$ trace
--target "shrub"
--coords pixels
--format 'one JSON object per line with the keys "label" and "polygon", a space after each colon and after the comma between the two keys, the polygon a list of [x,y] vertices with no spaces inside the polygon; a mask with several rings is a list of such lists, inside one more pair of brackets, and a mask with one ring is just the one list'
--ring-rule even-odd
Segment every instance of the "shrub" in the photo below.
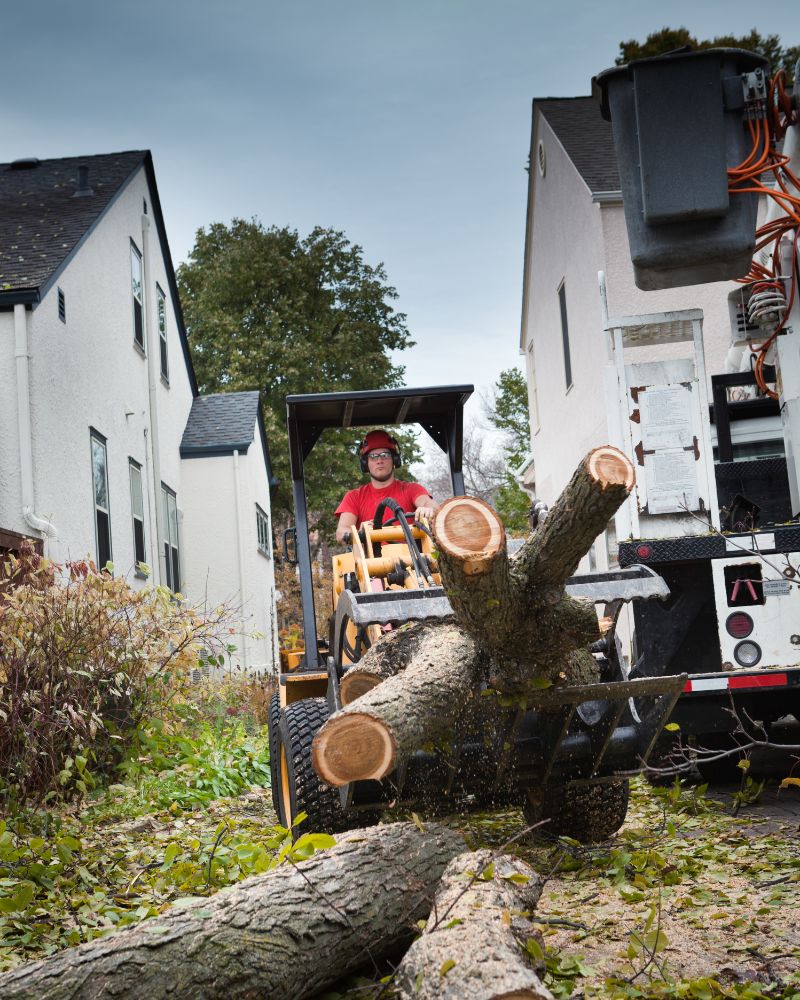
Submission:
{"label": "shrub", "polygon": [[224,608],[203,616],[162,587],[134,590],[125,579],[99,572],[91,562],[74,562],[58,567],[39,556],[28,545],[18,557],[10,557],[4,568],[9,584],[0,601],[0,800],[30,800],[36,805],[57,795],[83,793],[94,784],[97,773],[107,771],[119,758],[125,732],[136,727],[144,715],[156,711],[160,700],[169,700],[187,679],[201,648],[217,648],[226,612]]}

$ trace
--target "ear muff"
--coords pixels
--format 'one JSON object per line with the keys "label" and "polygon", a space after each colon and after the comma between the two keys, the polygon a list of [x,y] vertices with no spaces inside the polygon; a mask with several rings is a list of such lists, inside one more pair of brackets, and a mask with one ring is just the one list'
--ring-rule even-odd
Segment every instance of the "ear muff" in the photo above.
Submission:
{"label": "ear muff", "polygon": [[[386,434],[391,447],[393,464],[394,469],[400,468],[402,464],[402,458],[397,440],[393,436]],[[370,435],[369,434],[360,442],[359,449],[360,469],[363,474],[368,472],[367,446]]]}

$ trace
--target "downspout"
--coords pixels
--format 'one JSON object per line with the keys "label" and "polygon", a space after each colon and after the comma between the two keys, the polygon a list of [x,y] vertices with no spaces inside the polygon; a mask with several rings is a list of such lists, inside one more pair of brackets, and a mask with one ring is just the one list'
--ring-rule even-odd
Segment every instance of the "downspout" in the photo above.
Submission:
{"label": "downspout", "polygon": [[248,661],[247,638],[244,631],[244,610],[246,578],[245,574],[243,529],[242,520],[239,451],[234,449],[233,456],[234,488],[235,497],[238,563],[239,588],[241,605],[242,637],[242,653],[241,660],[242,668],[246,672],[248,668]]}
{"label": "downspout", "polygon": [[[17,385],[18,430],[22,495],[22,514],[26,524],[35,531],[44,534],[48,543],[58,538],[58,531],[53,523],[35,513],[35,499],[33,469],[32,440],[29,383],[29,350],[27,312],[24,304],[14,304],[15,350]],[[45,555],[50,556],[49,543],[45,548]]]}
{"label": "downspout", "polygon": [[165,536],[161,490],[160,451],[157,392],[159,379],[159,373],[157,369],[158,355],[153,343],[156,323],[151,312],[149,233],[151,219],[144,213],[141,218],[142,238],[144,313],[148,382],[149,416],[149,434],[150,458],[152,469],[152,487],[153,509],[155,513],[156,533],[155,541],[157,558],[154,564],[158,567],[156,583],[162,585],[167,579],[164,543]]}

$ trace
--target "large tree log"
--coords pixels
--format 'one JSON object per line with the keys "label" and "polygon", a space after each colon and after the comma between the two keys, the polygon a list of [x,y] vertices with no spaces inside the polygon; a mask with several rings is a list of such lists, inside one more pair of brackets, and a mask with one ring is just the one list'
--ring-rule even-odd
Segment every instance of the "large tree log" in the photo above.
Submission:
{"label": "large tree log", "polygon": [[577,564],[633,487],[634,477],[631,462],[618,450],[605,445],[587,454],[541,528],[530,536],[514,559],[508,559],[502,521],[489,505],[470,497],[454,497],[439,508],[432,525],[444,587],[455,612],[457,622],[426,633],[420,625],[396,640],[396,656],[375,649],[376,670],[366,665],[351,693],[365,692],[330,717],[313,741],[314,768],[325,782],[337,787],[355,780],[384,778],[396,766],[397,758],[431,743],[447,742],[468,702],[484,680],[501,693],[526,700],[544,684],[583,684],[597,679],[595,661],[586,648],[602,634],[593,604],[566,596],[564,586]]}
{"label": "large tree log", "polygon": [[538,875],[525,862],[507,855],[492,860],[491,852],[483,850],[456,857],[447,867],[437,892],[433,908],[422,936],[415,941],[402,960],[396,974],[396,985],[403,1000],[552,1000],[552,995],[542,984],[525,944],[531,938],[541,941],[529,917],[539,899],[541,884]]}
{"label": "large tree log", "polygon": [[342,705],[347,705],[390,677],[404,670],[412,661],[415,654],[431,630],[435,631],[438,625],[430,625],[421,627],[411,623],[387,633],[373,646],[365,654],[357,663],[348,668],[340,683],[340,696]]}
{"label": "large tree log", "polygon": [[201,899],[104,938],[67,950],[0,976],[0,996],[5,1000],[225,1000],[299,1000],[313,995],[347,973],[395,949],[412,936],[416,920],[427,918],[437,883],[448,862],[464,847],[459,834],[434,824],[422,832],[412,823],[400,823],[353,831],[340,837],[336,846],[301,863],[249,879],[208,899]]}
{"label": "large tree log", "polygon": [[403,756],[426,744],[449,739],[458,720],[479,684],[480,662],[474,641],[455,625],[440,624],[435,626],[418,626],[420,640],[408,666],[404,670],[370,690],[332,716],[315,737],[312,748],[312,762],[317,773],[326,783],[338,787],[353,780],[383,777],[392,771],[399,755]]}

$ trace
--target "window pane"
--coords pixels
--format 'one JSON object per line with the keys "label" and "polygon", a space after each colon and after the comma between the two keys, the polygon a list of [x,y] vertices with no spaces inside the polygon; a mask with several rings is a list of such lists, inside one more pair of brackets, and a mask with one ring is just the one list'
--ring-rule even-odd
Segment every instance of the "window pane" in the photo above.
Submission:
{"label": "window pane", "polygon": [[177,511],[176,498],[170,494],[168,498],[169,530],[169,540],[172,546],[177,546],[178,542],[178,534]]}
{"label": "window pane", "polygon": [[146,563],[145,554],[144,525],[142,521],[135,517],[133,521],[134,535],[135,561],[138,563]]}
{"label": "window pane", "polygon": [[166,310],[164,293],[158,287],[157,293],[158,328],[161,335],[166,335]]}
{"label": "window pane", "polygon": [[135,247],[131,246],[131,265],[132,293],[135,299],[140,303],[142,302],[142,262],[139,254]]}
{"label": "window pane", "polygon": [[565,286],[562,284],[558,292],[561,319],[566,387],[569,388],[572,384],[571,361],[568,327]]}
{"label": "window pane", "polygon": [[134,299],[134,333],[136,342],[142,347],[144,344],[143,313],[142,304]]}
{"label": "window pane", "polygon": [[92,455],[95,501],[96,505],[107,511],[109,506],[108,501],[107,462],[106,449],[104,443],[92,437]]}
{"label": "window pane", "polygon": [[170,557],[170,548],[169,544],[166,540],[164,543],[164,551],[166,574],[166,583],[167,587],[173,590],[175,589],[172,582],[172,565]]}
{"label": "window pane", "polygon": [[172,547],[172,582],[171,587],[173,591],[178,592],[180,591],[180,586],[179,555],[177,547]]}
{"label": "window pane", "polygon": [[108,514],[96,507],[96,518],[98,557],[98,568],[102,569],[105,565],[111,561],[110,526]]}
{"label": "window pane", "polygon": [[143,507],[143,498],[141,468],[131,462],[130,467],[131,501],[132,514],[136,517],[143,519],[144,514]]}
{"label": "window pane", "polygon": [[168,378],[168,368],[167,345],[166,338],[162,336],[160,340],[160,358],[161,374],[165,379]]}

